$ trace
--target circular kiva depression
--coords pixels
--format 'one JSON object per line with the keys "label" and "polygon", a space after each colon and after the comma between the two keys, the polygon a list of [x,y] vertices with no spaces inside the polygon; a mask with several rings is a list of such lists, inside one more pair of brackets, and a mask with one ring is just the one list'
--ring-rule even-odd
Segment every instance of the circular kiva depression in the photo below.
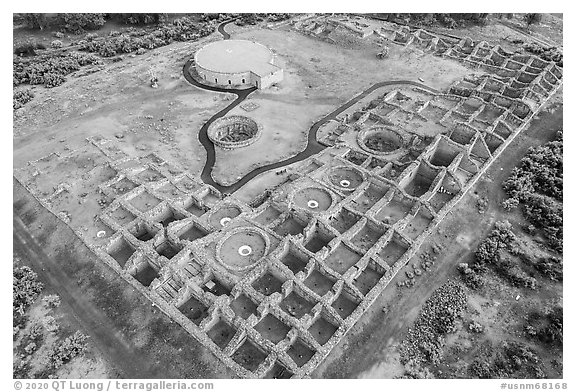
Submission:
{"label": "circular kiva depression", "polygon": [[393,153],[403,147],[403,141],[401,135],[395,131],[384,127],[375,127],[363,131],[358,134],[358,143],[363,150],[376,155],[384,155]]}
{"label": "circular kiva depression", "polygon": [[242,211],[237,206],[231,205],[226,205],[212,211],[209,218],[209,223],[218,230],[226,226],[236,217],[241,214]]}
{"label": "circular kiva depression", "polygon": [[332,206],[333,199],[330,193],[326,190],[320,188],[314,187],[310,187],[308,188],[298,189],[294,192],[293,197],[293,203],[297,206],[304,209],[314,212],[318,212],[327,210]]}
{"label": "circular kiva depression", "polygon": [[252,119],[248,117],[236,115],[223,117],[216,120],[208,127],[208,137],[214,144],[224,149],[233,149],[247,146],[255,142],[260,136],[262,132],[262,127]]}
{"label": "circular kiva depression", "polygon": [[249,269],[267,254],[270,246],[269,238],[265,232],[258,228],[254,227],[238,227],[227,233],[218,243],[216,253],[216,257],[219,262],[231,270],[241,272]]}
{"label": "circular kiva depression", "polygon": [[355,168],[344,166],[339,166],[331,169],[328,173],[328,177],[332,185],[341,190],[349,190],[351,191],[355,189],[363,183],[364,179],[363,173],[359,170]]}

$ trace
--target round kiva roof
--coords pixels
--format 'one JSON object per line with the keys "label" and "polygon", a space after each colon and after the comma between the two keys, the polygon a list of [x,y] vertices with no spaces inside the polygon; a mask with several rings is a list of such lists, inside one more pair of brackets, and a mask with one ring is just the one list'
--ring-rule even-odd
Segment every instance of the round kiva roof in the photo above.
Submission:
{"label": "round kiva roof", "polygon": [[271,51],[263,45],[247,40],[224,40],[211,43],[205,46],[196,52],[195,57],[196,65],[213,72],[234,74],[251,71],[258,74],[270,68],[275,68],[272,64],[273,55]]}

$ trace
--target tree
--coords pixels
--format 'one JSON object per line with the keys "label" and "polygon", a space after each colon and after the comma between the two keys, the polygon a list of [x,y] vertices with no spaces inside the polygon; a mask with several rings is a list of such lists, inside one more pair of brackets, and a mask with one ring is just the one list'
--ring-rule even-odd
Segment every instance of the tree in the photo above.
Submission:
{"label": "tree", "polygon": [[563,341],[563,309],[561,306],[557,306],[549,312],[547,316],[549,324],[540,334],[542,340],[546,342],[562,345]]}
{"label": "tree", "polygon": [[514,168],[510,176],[503,184],[503,188],[510,197],[518,200],[522,208],[523,213],[530,223],[536,227],[543,230],[552,248],[561,251],[562,247],[563,219],[562,221],[563,199],[563,132],[558,132],[556,140],[539,147],[530,149],[518,167]]}
{"label": "tree", "polygon": [[538,13],[528,13],[524,15],[524,20],[527,26],[528,27],[535,24],[539,24],[542,20],[542,14]]}
{"label": "tree", "polygon": [[38,280],[38,276],[33,270],[26,266],[15,267],[13,271],[13,319],[14,327],[19,327],[24,325],[26,320],[25,313],[29,307],[36,299],[43,288],[43,284]]}
{"label": "tree", "polygon": [[51,365],[56,369],[68,362],[85,351],[87,344],[86,342],[88,337],[79,331],[77,331],[59,343],[55,345],[49,355]]}
{"label": "tree", "polygon": [[22,315],[27,309],[36,299],[43,288],[43,284],[39,282],[37,274],[30,268],[26,266],[13,268],[13,311]]}
{"label": "tree", "polygon": [[119,14],[113,14],[113,17],[117,17],[121,22],[128,24],[134,24],[141,25],[163,23],[167,18],[167,14],[163,13],[153,13],[149,14],[143,13],[121,13]]}
{"label": "tree", "polygon": [[105,22],[104,14],[100,13],[64,13],[58,14],[58,18],[59,24],[61,24],[64,30],[75,33],[81,33],[87,30],[94,30],[98,29],[104,25],[106,21]]}
{"label": "tree", "polygon": [[32,29],[38,29],[43,30],[48,25],[46,16],[42,13],[25,13],[24,15],[23,13],[24,19],[24,20],[27,26]]}
{"label": "tree", "polygon": [[23,90],[18,90],[13,92],[13,108],[14,110],[18,109],[22,107],[34,97],[34,95],[30,89],[27,89]]}
{"label": "tree", "polygon": [[517,208],[519,204],[519,200],[515,198],[509,198],[505,200],[501,204],[504,210],[509,212]]}

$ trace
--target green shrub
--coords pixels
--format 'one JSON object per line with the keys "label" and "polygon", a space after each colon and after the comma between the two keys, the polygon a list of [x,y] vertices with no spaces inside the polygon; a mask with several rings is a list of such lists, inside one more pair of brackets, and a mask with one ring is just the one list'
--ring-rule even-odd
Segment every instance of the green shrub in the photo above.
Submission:
{"label": "green shrub", "polygon": [[557,306],[547,313],[546,318],[547,316],[548,325],[539,332],[538,335],[541,341],[551,344],[562,346],[563,342],[563,309],[561,306]]}
{"label": "green shrub", "polygon": [[23,13],[24,19],[24,20],[28,28],[42,30],[48,26],[48,22],[46,17],[45,14],[41,13],[25,13],[24,15]]}
{"label": "green shrub", "polygon": [[535,278],[530,276],[518,265],[508,259],[503,259],[497,267],[499,274],[506,278],[513,286],[520,287],[529,288],[533,290],[537,288],[537,283]]}
{"label": "green shrub", "polygon": [[50,45],[52,48],[57,49],[62,48],[63,44],[61,40],[53,40]]}
{"label": "green shrub", "polygon": [[103,13],[63,13],[58,15],[58,22],[62,27],[66,31],[78,34],[82,33],[86,30],[96,30],[102,27],[106,23]]}
{"label": "green shrub", "polygon": [[555,257],[548,257],[546,258],[542,258],[534,265],[537,270],[546,276],[553,281],[563,281],[563,262],[561,258]]}
{"label": "green shrub", "polygon": [[515,209],[519,206],[519,200],[515,198],[508,198],[501,203],[502,207],[505,211],[509,212]]}
{"label": "green shrub", "polygon": [[424,362],[435,364],[439,363],[441,359],[444,343],[444,336],[454,331],[456,325],[456,321],[460,316],[466,305],[467,301],[466,293],[461,285],[453,281],[448,281],[436,290],[432,294],[425,303],[416,321],[413,326],[409,331],[406,339],[401,343],[400,350],[402,363],[406,364],[408,361],[413,360],[417,364]]}
{"label": "green shrub", "polygon": [[469,373],[474,377],[482,379],[489,379],[493,378],[491,366],[489,362],[484,359],[477,359],[471,363],[468,369]]}
{"label": "green shrub", "polygon": [[23,90],[17,90],[13,92],[13,108],[14,110],[18,109],[22,107],[31,100],[34,96],[34,95],[30,89],[25,89]]}
{"label": "green shrub", "polygon": [[65,77],[61,74],[59,73],[55,73],[49,72],[44,74],[44,84],[47,88],[51,88],[59,86],[65,82],[66,81]]}
{"label": "green shrub", "polygon": [[523,18],[527,26],[538,24],[540,24],[542,20],[542,14],[538,13],[526,13]]}
{"label": "green shrub", "polygon": [[76,332],[58,343],[54,346],[49,354],[50,363],[53,368],[57,369],[77,356],[83,353],[87,346],[86,340],[87,342],[88,337],[77,330]]}
{"label": "green shrub", "polygon": [[39,281],[36,273],[30,268],[26,266],[15,267],[13,271],[13,314],[23,315],[31,304],[34,302],[43,288],[43,284]]}
{"label": "green shrub", "polygon": [[143,13],[121,13],[111,15],[116,19],[123,23],[130,24],[140,25],[153,24],[161,23],[166,21],[168,14],[162,13],[153,13],[149,14]]}
{"label": "green shrub", "polygon": [[531,42],[523,45],[524,50],[537,56],[546,61],[555,62],[559,67],[563,67],[563,52],[559,48],[555,47],[545,47],[535,42]]}
{"label": "green shrub", "polygon": [[49,87],[53,87],[62,83],[65,76],[73,72],[78,70],[83,66],[97,64],[101,62],[96,56],[88,54],[72,52],[73,53],[48,53],[31,58],[23,59],[16,58],[13,62],[13,80],[15,86],[22,84],[43,84]]}
{"label": "green shrub", "polygon": [[551,247],[556,250],[562,251],[563,245],[563,145],[563,135],[561,130],[555,140],[537,148],[531,148],[518,167],[514,168],[510,176],[503,184],[503,188],[510,197],[517,199],[520,203],[523,213],[529,222],[537,228],[542,229]]}

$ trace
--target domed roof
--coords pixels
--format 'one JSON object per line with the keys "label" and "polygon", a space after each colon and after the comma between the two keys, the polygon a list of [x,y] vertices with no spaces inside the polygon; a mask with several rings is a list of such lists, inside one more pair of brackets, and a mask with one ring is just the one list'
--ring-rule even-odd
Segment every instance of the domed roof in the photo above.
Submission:
{"label": "domed roof", "polygon": [[279,68],[272,64],[273,55],[271,51],[263,45],[247,40],[223,40],[211,43],[200,49],[195,55],[195,61],[198,66],[207,70],[214,72],[233,74],[247,72],[253,72],[258,75],[265,75],[278,69]]}

